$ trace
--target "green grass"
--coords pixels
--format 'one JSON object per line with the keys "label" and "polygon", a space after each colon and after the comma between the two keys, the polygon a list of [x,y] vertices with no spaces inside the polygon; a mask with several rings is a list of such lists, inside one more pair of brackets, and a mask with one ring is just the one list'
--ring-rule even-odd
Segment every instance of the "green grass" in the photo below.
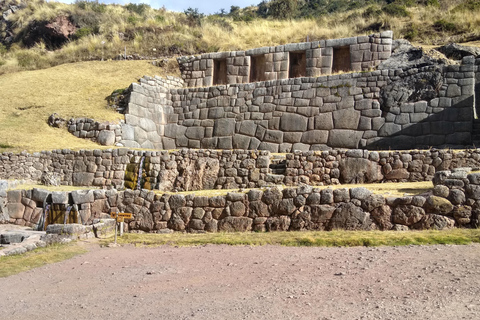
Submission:
{"label": "green grass", "polygon": [[[211,244],[244,245],[250,245],[254,246],[265,245],[298,246],[323,246],[327,247],[336,246],[389,246],[412,245],[449,244],[463,245],[473,243],[480,243],[480,229],[454,229],[450,230],[438,231],[433,230],[400,232],[392,231],[349,231],[295,232],[241,233],[223,233],[189,234],[178,233],[168,234],[142,234],[128,233],[118,239],[118,244],[132,244],[138,246],[158,246],[162,245],[181,246],[191,246]],[[101,242],[105,245],[113,241],[113,236]]]}
{"label": "green grass", "polygon": [[164,70],[151,64],[147,61],[92,61],[72,64],[67,64],[42,70],[28,71],[0,75],[0,99],[1,103],[0,114],[0,151],[18,152],[25,150],[32,152],[57,149],[92,149],[99,148],[99,145],[88,140],[76,138],[65,129],[48,127],[47,120],[52,113],[56,113],[68,120],[71,117],[88,117],[100,121],[112,121],[117,122],[124,116],[107,108],[106,97],[116,89],[125,88],[145,75],[153,75],[165,76]]}
{"label": "green grass", "polygon": [[0,258],[0,277],[5,277],[40,267],[44,265],[58,262],[69,259],[77,255],[87,252],[86,249],[73,243],[74,244],[55,244],[47,247],[34,250],[21,255],[8,256]]}

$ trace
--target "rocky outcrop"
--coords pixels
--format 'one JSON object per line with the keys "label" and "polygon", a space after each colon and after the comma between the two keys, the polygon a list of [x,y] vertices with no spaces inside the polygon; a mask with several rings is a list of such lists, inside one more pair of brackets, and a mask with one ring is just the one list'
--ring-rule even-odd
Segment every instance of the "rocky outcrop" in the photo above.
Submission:
{"label": "rocky outcrop", "polygon": [[436,50],[442,53],[447,57],[450,59],[455,60],[462,60],[464,57],[471,56],[477,57],[480,56],[480,48],[477,47],[460,45],[455,43],[451,43],[440,47]]}
{"label": "rocky outcrop", "polygon": [[76,27],[67,16],[59,16],[50,21],[34,21],[26,28],[25,33],[21,33],[21,39],[24,45],[30,47],[39,42],[45,43],[47,49],[52,50],[57,49],[61,47],[72,38],[77,29]]}

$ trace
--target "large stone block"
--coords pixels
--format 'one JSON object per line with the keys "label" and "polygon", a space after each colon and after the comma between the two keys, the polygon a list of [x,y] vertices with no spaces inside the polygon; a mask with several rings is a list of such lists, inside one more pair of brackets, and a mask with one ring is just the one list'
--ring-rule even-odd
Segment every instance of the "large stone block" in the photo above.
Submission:
{"label": "large stone block", "polygon": [[357,129],[358,127],[359,122],[361,114],[360,112],[353,109],[341,109],[343,110],[338,110],[333,112],[333,116],[334,128],[337,129]]}
{"label": "large stone block", "polygon": [[8,213],[10,218],[13,219],[22,219],[24,215],[25,207],[23,204],[19,203],[8,203],[7,206]]}
{"label": "large stone block", "polygon": [[314,125],[315,129],[324,130],[329,130],[334,128],[333,123],[332,112],[327,112],[329,113],[322,113],[316,116],[315,119]]}
{"label": "large stone block", "polygon": [[75,172],[77,173],[73,173],[73,185],[78,186],[91,186],[93,182],[95,173],[81,172]]}
{"label": "large stone block", "polygon": [[74,190],[76,191],[72,191],[72,194],[73,202],[76,204],[93,203],[94,201],[94,194],[93,190]]}
{"label": "large stone block", "polygon": [[218,229],[219,231],[228,232],[242,232],[251,231],[252,227],[253,219],[246,217],[234,217],[230,216],[223,219],[218,222]]}
{"label": "large stone block", "polygon": [[362,137],[363,132],[352,130],[336,129],[330,130],[330,132],[327,144],[331,147],[338,148],[358,148],[360,140]]}
{"label": "large stone block", "polygon": [[235,119],[230,119],[225,118],[221,119],[216,119],[214,124],[213,135],[218,137],[219,136],[233,136],[235,129]]}
{"label": "large stone block", "polygon": [[350,230],[369,230],[372,224],[371,220],[368,213],[364,212],[361,208],[356,206],[352,203],[348,202],[349,203],[341,203],[335,211],[331,219],[327,228],[329,230],[341,229]]}
{"label": "large stone block", "polygon": [[280,129],[283,131],[292,132],[296,131],[301,132],[306,131],[307,128],[308,118],[300,115],[290,113],[286,113],[284,114],[283,114],[280,120]]}
{"label": "large stone block", "polygon": [[330,133],[326,130],[312,130],[310,131],[304,132],[302,137],[301,142],[307,144],[326,144],[328,140],[328,133]]}
{"label": "large stone block", "polygon": [[115,143],[115,133],[114,131],[106,130],[101,130],[97,138],[98,143],[102,145],[109,146],[114,145]]}

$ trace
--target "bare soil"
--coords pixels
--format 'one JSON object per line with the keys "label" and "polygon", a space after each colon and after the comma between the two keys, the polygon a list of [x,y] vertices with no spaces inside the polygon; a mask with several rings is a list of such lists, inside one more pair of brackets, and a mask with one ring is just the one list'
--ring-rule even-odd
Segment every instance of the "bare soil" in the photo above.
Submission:
{"label": "bare soil", "polygon": [[478,319],[480,312],[480,245],[454,246],[436,246],[325,248],[263,246],[259,247],[215,245],[195,247],[178,247],[137,248],[130,246],[107,248],[89,244],[89,252],[66,261],[49,265],[20,274],[0,279],[0,319],[256,319]]}

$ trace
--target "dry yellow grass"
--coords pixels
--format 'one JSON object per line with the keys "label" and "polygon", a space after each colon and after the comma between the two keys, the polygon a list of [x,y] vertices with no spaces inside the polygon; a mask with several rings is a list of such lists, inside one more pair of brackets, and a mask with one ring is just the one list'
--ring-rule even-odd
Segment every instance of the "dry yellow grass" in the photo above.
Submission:
{"label": "dry yellow grass", "polygon": [[[127,87],[133,82],[145,75],[163,75],[163,69],[154,66],[147,61],[94,61],[71,64],[66,64],[48,69],[29,71],[0,75],[0,135],[0,151],[20,151],[25,150],[32,152],[44,150],[61,149],[98,148],[97,144],[83,139],[79,139],[70,134],[66,130],[49,127],[47,123],[48,116],[55,112],[67,119],[71,117],[90,117],[97,120],[116,121],[120,120],[123,116],[107,108],[105,98],[114,90]],[[12,148],[2,148],[2,146],[12,146]]]}

